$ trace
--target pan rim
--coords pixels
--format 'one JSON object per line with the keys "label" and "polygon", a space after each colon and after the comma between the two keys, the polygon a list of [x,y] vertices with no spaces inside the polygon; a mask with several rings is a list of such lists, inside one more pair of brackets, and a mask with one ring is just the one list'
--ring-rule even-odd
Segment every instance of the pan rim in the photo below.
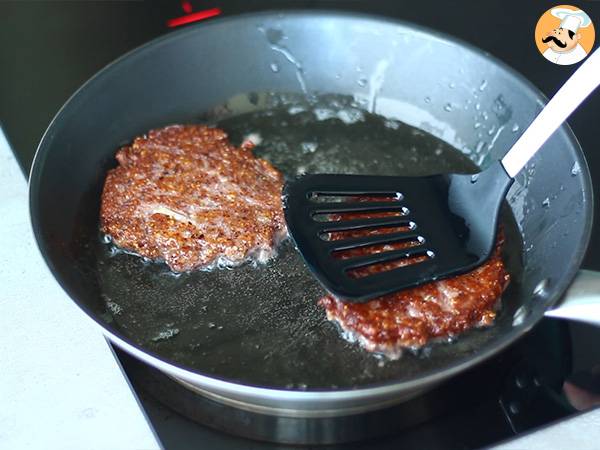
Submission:
{"label": "pan rim", "polygon": [[[65,283],[57,277],[54,265],[44,250],[45,246],[36,212],[38,204],[36,197],[45,161],[48,156],[53,134],[59,122],[69,112],[69,106],[78,100],[89,86],[106,75],[112,67],[134,59],[148,50],[222,24],[245,20],[286,16],[323,18],[329,17],[383,22],[449,45],[458,46],[474,54],[483,56],[493,64],[506,72],[541,101],[546,103],[547,99],[542,92],[521,74],[489,53],[469,43],[442,32],[409,22],[375,14],[368,14],[332,9],[307,10],[301,9],[281,10],[270,10],[217,18],[201,25],[195,25],[171,32],[150,41],[126,53],[104,67],[74,92],[56,114],[45,131],[36,150],[29,175],[29,195],[30,223],[38,248],[54,277],[66,293],[101,330],[109,340],[127,352],[161,370],[191,382],[232,395],[279,401],[283,399],[307,404],[311,409],[315,406],[313,402],[349,401],[370,398],[374,396],[393,395],[435,384],[486,360],[507,347],[530,330],[543,316],[529,318],[523,326],[493,346],[441,370],[434,370],[416,378],[402,381],[391,381],[359,387],[355,389],[347,388],[335,390],[290,390],[250,385],[209,376],[145,349],[120,333],[110,329],[86,306],[80,303]],[[580,145],[569,125],[565,122],[560,129],[575,148],[581,171],[586,220],[583,236],[568,270],[546,300],[548,308],[557,303],[580,267],[591,237],[594,206],[591,181],[588,165]]]}

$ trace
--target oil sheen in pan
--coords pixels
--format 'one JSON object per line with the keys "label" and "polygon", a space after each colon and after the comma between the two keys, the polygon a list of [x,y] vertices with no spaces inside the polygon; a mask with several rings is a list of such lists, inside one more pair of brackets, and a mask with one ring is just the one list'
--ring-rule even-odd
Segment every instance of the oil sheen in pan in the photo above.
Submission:
{"label": "oil sheen in pan", "polygon": [[[138,343],[166,358],[210,376],[258,386],[301,389],[361,386],[393,380],[409,379],[468,355],[498,333],[497,326],[468,332],[451,345],[436,344],[416,354],[407,353],[397,361],[389,361],[371,354],[343,339],[334,325],[326,320],[324,312],[316,303],[325,292],[314,279],[289,241],[281,246],[277,257],[264,266],[255,267],[249,264],[233,269],[202,271],[174,276],[164,264],[143,261],[138,257],[121,252],[111,252],[110,246],[97,239],[95,250],[98,263],[98,282],[106,308],[105,319],[115,328]],[[477,168],[466,156],[442,141],[418,129],[371,114],[351,106],[345,98],[328,97],[314,104],[287,102],[262,110],[240,114],[215,123],[229,133],[231,141],[237,145],[250,133],[258,133],[263,141],[254,151],[258,156],[268,159],[288,177],[304,172],[317,172],[395,175],[422,175],[446,171],[474,172]],[[507,237],[506,260],[512,276],[511,286],[505,294],[497,323],[510,321],[515,308],[510,296],[518,295],[521,251],[521,238],[508,207],[503,219]]]}

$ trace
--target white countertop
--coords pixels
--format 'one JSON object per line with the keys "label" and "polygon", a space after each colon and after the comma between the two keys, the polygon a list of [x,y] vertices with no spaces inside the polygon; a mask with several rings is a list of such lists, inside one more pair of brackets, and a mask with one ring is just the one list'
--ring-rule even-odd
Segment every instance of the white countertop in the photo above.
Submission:
{"label": "white countertop", "polygon": [[0,287],[0,412],[0,449],[118,450],[155,450],[161,447],[118,363],[105,339],[91,321],[66,295],[52,276],[39,253],[29,223],[26,181],[0,129]]}
{"label": "white countertop", "polygon": [[489,450],[589,450],[595,450],[600,449],[600,408],[595,408],[590,411],[576,415],[525,434],[515,439],[510,440],[491,447]]}

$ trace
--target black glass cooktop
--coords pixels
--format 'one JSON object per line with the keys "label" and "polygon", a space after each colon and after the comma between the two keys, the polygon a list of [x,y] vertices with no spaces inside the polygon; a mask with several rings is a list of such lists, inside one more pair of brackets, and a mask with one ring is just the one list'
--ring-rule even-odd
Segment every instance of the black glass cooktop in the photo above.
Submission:
{"label": "black glass cooktop", "polygon": [[[52,117],[75,89],[102,67],[127,51],[175,28],[188,20],[207,18],[218,13],[223,16],[258,10],[297,8],[321,8],[368,12],[414,22],[461,38],[491,53],[522,73],[550,97],[573,71],[575,67],[554,66],[543,59],[533,46],[533,30],[540,14],[554,4],[543,1],[472,1],[446,2],[430,0],[412,1],[358,0],[192,1],[60,1],[0,2],[0,123],[25,173],[29,170],[37,143]],[[525,431],[571,415],[575,411],[564,394],[563,383],[568,380],[593,394],[598,392],[597,379],[591,374],[594,367],[600,367],[600,350],[592,344],[600,338],[600,331],[590,326],[545,320],[528,337],[490,363],[498,365],[492,389],[474,385],[474,390],[482,395],[465,395],[464,401],[442,395],[423,424],[399,428],[397,434],[334,448],[472,449],[493,444]],[[118,353],[147,414],[165,447],[169,449],[205,448],[216,449],[284,449],[283,445],[260,443],[229,435],[198,424],[160,403],[156,392],[146,381],[161,376]],[[594,182],[596,199],[600,198],[600,158],[597,123],[600,111],[600,94],[585,102],[569,121],[586,155]],[[594,232],[584,264],[585,268],[600,270],[600,232]],[[577,4],[600,24],[600,1],[582,0]]]}
{"label": "black glass cooktop", "polygon": [[571,375],[573,358],[569,329],[564,322],[544,319],[526,338],[493,359],[416,398],[388,409],[340,419],[289,419],[273,418],[228,407],[197,396],[164,375],[122,352],[118,354],[136,391],[140,394],[145,409],[166,448],[193,448],[190,443],[196,443],[199,448],[236,449],[297,449],[289,443],[301,443],[307,448],[317,448],[316,442],[332,444],[326,447],[337,450],[347,449],[356,450],[401,448],[406,449],[473,449],[492,444],[572,414],[576,411],[562,393],[563,381]]}

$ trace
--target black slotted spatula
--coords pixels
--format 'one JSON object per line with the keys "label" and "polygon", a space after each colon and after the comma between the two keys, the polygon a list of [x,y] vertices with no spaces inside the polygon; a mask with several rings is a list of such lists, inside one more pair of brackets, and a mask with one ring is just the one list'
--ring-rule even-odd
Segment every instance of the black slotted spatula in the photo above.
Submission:
{"label": "black slotted spatula", "polygon": [[477,175],[447,174],[422,177],[408,177],[316,174],[303,176],[286,184],[283,191],[284,212],[289,232],[308,266],[322,285],[336,296],[347,301],[361,302],[406,288],[471,271],[490,257],[495,244],[500,206],[514,178],[549,137],[600,83],[600,50],[598,50],[571,76],[504,157]]}

